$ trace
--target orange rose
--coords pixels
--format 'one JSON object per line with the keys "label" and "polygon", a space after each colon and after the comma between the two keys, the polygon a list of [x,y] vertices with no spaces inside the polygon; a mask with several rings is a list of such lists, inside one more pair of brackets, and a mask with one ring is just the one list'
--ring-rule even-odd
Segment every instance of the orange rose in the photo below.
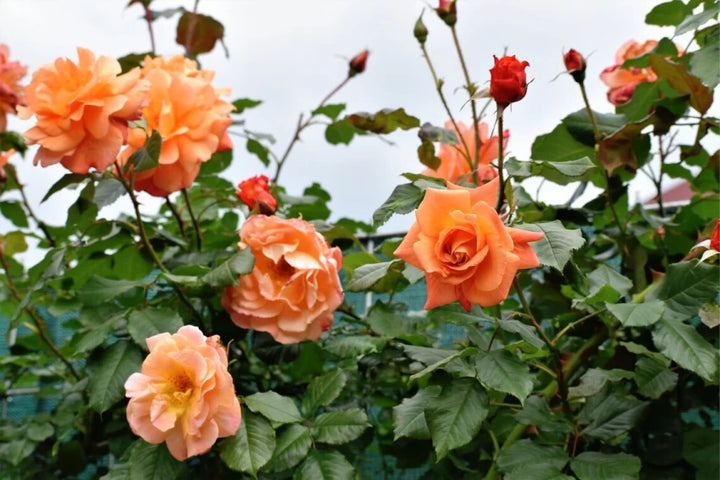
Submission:
{"label": "orange rose", "polygon": [[652,69],[648,67],[642,68],[620,68],[626,60],[640,56],[655,48],[659,43],[654,40],[648,40],[642,44],[631,40],[622,45],[618,51],[615,58],[615,65],[605,68],[600,75],[601,80],[609,87],[607,97],[610,102],[615,105],[621,105],[628,102],[632,97],[634,90],[638,84],[645,82],[653,82],[657,80],[657,76]]}
{"label": "orange rose", "polygon": [[333,321],[334,312],[342,302],[343,294],[338,272],[342,264],[342,256],[338,247],[330,248],[325,240],[310,223],[300,219],[284,219],[272,216],[254,215],[245,222],[241,230],[241,248],[250,248],[255,258],[254,268],[250,274],[241,276],[239,287],[226,287],[221,303],[239,327],[268,332],[280,343],[296,343],[306,339],[317,340],[322,332],[329,329]]}
{"label": "orange rose", "polygon": [[232,120],[227,114],[234,109],[232,104],[220,99],[219,95],[230,93],[225,89],[217,89],[210,85],[215,73],[208,70],[198,70],[195,62],[179,55],[169,59],[145,57],[142,75],[150,84],[148,103],[142,110],[142,114],[147,123],[147,131],[141,128],[130,128],[127,147],[118,158],[120,164],[125,164],[130,156],[145,144],[146,138],[154,131],[158,131],[162,138],[162,145],[158,167],[136,173],[134,189],[145,191],[152,195],[162,197],[191,186],[198,174],[202,163],[208,161],[214,152],[231,148],[232,144],[226,131]]}
{"label": "orange rose", "polygon": [[182,326],[176,334],[162,333],[151,337],[146,340],[150,352],[142,364],[142,371],[131,375],[125,383],[126,395],[130,400],[127,407],[127,420],[133,432],[148,442],[154,444],[166,442],[169,451],[176,459],[182,461],[192,456],[203,454],[210,449],[217,439],[235,434],[241,423],[241,409],[234,390],[232,378],[227,370],[227,355],[217,336],[207,337],[195,326]]}
{"label": "orange rose", "polygon": [[245,180],[238,184],[239,189],[236,193],[240,200],[248,206],[251,210],[256,208],[261,213],[267,215],[273,214],[277,208],[277,201],[269,191],[268,177],[264,175],[258,175]]}
{"label": "orange rose", "polygon": [[500,304],[506,297],[518,269],[532,268],[540,265],[535,253],[528,243],[542,238],[543,234],[505,226],[493,207],[498,197],[498,180],[494,179],[485,185],[470,190],[448,183],[449,190],[428,189],[416,213],[416,220],[394,254],[426,273],[427,293],[426,309],[431,309],[458,300],[468,312],[472,303],[486,307]]}
{"label": "orange rose", "polygon": [[7,113],[13,114],[16,113],[16,106],[22,103],[22,87],[20,87],[19,82],[27,73],[27,67],[16,61],[9,62],[9,48],[5,45],[0,43],[0,132],[5,132],[7,125]]}
{"label": "orange rose", "polygon": [[97,59],[90,50],[78,48],[78,64],[68,59],[58,59],[53,63],[39,68],[33,75],[31,83],[25,89],[27,107],[18,106],[18,115],[25,120],[36,114],[37,124],[23,134],[29,143],[42,145],[35,156],[35,164],[40,163],[44,167],[59,162],[74,173],[85,174],[92,168],[104,170],[113,163],[127,135],[127,121],[139,118],[140,108],[144,100],[145,84],[139,81],[140,72],[137,68],[123,75],[119,63],[111,57],[102,56]]}
{"label": "orange rose", "polygon": [[[475,136],[471,127],[466,126],[463,122],[458,122],[456,132],[459,143],[455,145],[442,144],[439,148],[437,157],[442,161],[437,169],[425,169],[422,173],[429,176],[445,179],[450,182],[462,182],[471,180],[471,168],[466,158],[463,154],[465,151],[461,137],[474,157],[476,149]],[[480,140],[479,158],[477,162],[477,171],[480,182],[484,183],[497,176],[497,171],[489,164],[497,158],[498,152],[498,136],[489,137],[489,126],[484,122],[480,122],[477,127]],[[510,134],[506,129],[504,135],[504,146],[506,149]],[[448,120],[445,124],[446,129],[454,129],[452,122]]]}

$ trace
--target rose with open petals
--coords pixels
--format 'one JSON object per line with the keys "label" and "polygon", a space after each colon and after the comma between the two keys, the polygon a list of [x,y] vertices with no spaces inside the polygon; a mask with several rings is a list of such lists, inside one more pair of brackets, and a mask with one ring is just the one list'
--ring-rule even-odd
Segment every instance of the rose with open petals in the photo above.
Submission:
{"label": "rose with open petals", "polygon": [[228,115],[234,108],[232,104],[219,97],[230,92],[225,89],[219,89],[210,85],[215,73],[208,70],[198,70],[196,62],[178,55],[169,59],[145,57],[141,77],[150,83],[146,106],[141,110],[148,129],[139,128],[129,129],[128,146],[119,156],[119,164],[124,165],[133,153],[144,146],[147,138],[153,131],[157,131],[163,140],[157,168],[136,172],[134,186],[136,190],[145,191],[155,196],[165,197],[174,192],[191,186],[198,174],[202,164],[210,159],[213,153],[231,148],[232,144],[226,131],[232,120]]}
{"label": "rose with open petals", "polygon": [[485,307],[496,305],[506,299],[517,270],[536,267],[540,264],[536,255],[529,243],[541,239],[543,234],[505,226],[493,207],[498,197],[498,180],[494,179],[490,182],[477,188],[469,189],[450,184],[448,190],[428,189],[416,213],[416,222],[396,250],[395,255],[426,273],[427,299],[424,309],[431,309],[458,300],[468,312],[474,303]]}
{"label": "rose with open petals", "polygon": [[22,88],[19,84],[20,80],[27,74],[27,66],[22,65],[16,61],[9,61],[9,48],[5,45],[0,43],[0,132],[5,132],[7,125],[7,114],[12,114],[16,113],[16,107],[22,103]]}
{"label": "rose with open petals", "polygon": [[127,419],[133,432],[148,442],[154,444],[166,442],[169,451],[176,459],[182,461],[192,456],[203,454],[209,450],[218,438],[230,436],[237,432],[241,421],[241,409],[235,393],[232,378],[227,369],[228,364],[227,355],[217,336],[206,337],[196,326],[183,326],[175,334],[163,333],[152,336],[146,340],[150,352],[142,364],[142,371],[131,375],[125,383],[126,396],[130,398],[127,408]]}
{"label": "rose with open petals", "polygon": [[244,223],[240,233],[242,248],[250,248],[256,259],[251,273],[240,277],[240,286],[225,288],[221,303],[239,327],[268,332],[276,341],[286,344],[299,342],[305,339],[317,340],[322,332],[329,329],[333,321],[334,312],[344,299],[338,272],[342,264],[342,255],[337,247],[330,248],[325,240],[309,222],[299,219],[284,219],[272,216],[253,215]]}
{"label": "rose with open petals", "polygon": [[[437,169],[426,168],[422,173],[429,176],[441,178],[454,183],[473,181],[471,167],[466,158],[464,144],[469,149],[471,157],[476,157],[476,138],[471,127],[466,126],[463,122],[457,122],[458,130],[456,130],[459,143],[454,145],[441,144],[437,156],[441,162]],[[478,182],[485,183],[498,175],[497,171],[489,164],[497,158],[498,152],[498,136],[489,137],[489,126],[484,122],[479,122],[478,127],[478,133],[480,141],[479,156],[477,163]],[[503,141],[506,148],[510,135],[509,131],[505,129]],[[446,129],[454,129],[453,123],[449,121],[444,124]]]}
{"label": "rose with open petals", "polygon": [[18,115],[25,120],[35,114],[37,121],[36,125],[23,133],[29,144],[41,144],[35,158],[35,164],[39,163],[44,167],[59,162],[74,173],[85,174],[92,168],[103,171],[114,162],[127,135],[128,121],[138,119],[144,99],[146,83],[140,81],[139,68],[121,75],[121,65],[113,58],[105,56],[97,57],[88,49],[78,48],[78,64],[62,58],[40,68],[34,73],[31,82],[24,90],[27,107],[18,106]]}
{"label": "rose with open petals", "polygon": [[641,44],[633,40],[630,40],[622,45],[616,54],[615,61],[615,65],[605,68],[600,75],[601,80],[609,87],[607,97],[610,102],[615,105],[621,105],[628,102],[631,98],[637,85],[644,82],[653,82],[657,80],[657,76],[653,70],[649,67],[639,68],[640,67],[622,68],[622,64],[627,60],[644,54],[655,48],[659,43],[654,40],[648,40]]}

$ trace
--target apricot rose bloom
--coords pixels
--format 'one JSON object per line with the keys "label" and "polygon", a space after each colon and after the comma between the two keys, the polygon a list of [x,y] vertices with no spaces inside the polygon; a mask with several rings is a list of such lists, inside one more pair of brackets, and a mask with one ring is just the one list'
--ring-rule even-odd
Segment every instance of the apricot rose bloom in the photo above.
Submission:
{"label": "apricot rose bloom", "polygon": [[59,162],[73,173],[85,174],[92,168],[103,171],[114,162],[127,136],[128,121],[138,119],[145,96],[145,83],[140,81],[139,68],[121,75],[121,65],[113,58],[104,55],[98,58],[88,49],[78,48],[78,64],[66,58],[59,58],[53,63],[42,66],[33,75],[31,82],[24,90],[27,107],[18,106],[18,115],[25,120],[34,114],[37,120],[36,125],[23,134],[29,144],[41,144],[34,161],[45,167]]}
{"label": "apricot rose bloom", "polygon": [[125,383],[126,396],[130,398],[127,408],[127,420],[133,432],[148,442],[154,444],[165,442],[171,454],[179,461],[207,452],[218,438],[230,436],[237,432],[241,421],[241,409],[235,393],[232,378],[227,369],[228,363],[226,352],[220,343],[219,336],[206,337],[196,326],[183,326],[175,334],[163,333],[151,337],[146,340],[150,352],[143,362],[141,372],[132,374]]}
{"label": "apricot rose bloom", "polygon": [[315,340],[332,325],[334,312],[343,301],[343,293],[338,273],[342,263],[342,254],[337,247],[330,248],[324,238],[317,232],[312,224],[300,219],[284,219],[273,216],[253,215],[242,225],[240,248],[251,248],[255,261],[254,267],[251,273],[240,277],[240,286],[226,288],[222,298],[222,304],[235,324],[243,328],[268,332],[278,342],[286,344],[299,342],[306,339]]}
{"label": "apricot rose bloom", "polygon": [[122,166],[135,151],[143,147],[146,140],[154,130],[163,138],[158,167],[136,173],[134,186],[136,190],[145,191],[152,195],[162,197],[191,186],[198,174],[202,163],[208,161],[214,152],[229,149],[233,146],[226,131],[232,120],[228,115],[234,108],[232,104],[221,99],[220,95],[229,94],[229,90],[212,87],[214,71],[197,69],[197,63],[180,55],[168,59],[161,57],[151,58],[146,56],[141,72],[142,78],[151,83],[147,98],[148,102],[141,112],[147,124],[147,130],[140,128],[131,128],[128,137],[128,147],[120,155],[119,162]]}
{"label": "apricot rose bloom", "polygon": [[22,88],[19,84],[20,80],[27,74],[27,66],[22,65],[17,61],[9,61],[9,48],[5,45],[0,43],[0,132],[5,132],[7,125],[7,114],[15,114],[17,105],[22,104]]}
{"label": "apricot rose bloom", "polygon": [[640,68],[636,67],[630,68],[621,68],[623,64],[626,60],[640,56],[655,48],[659,43],[654,40],[648,40],[641,44],[633,40],[630,40],[622,45],[617,52],[615,58],[615,65],[605,68],[600,75],[601,80],[609,87],[607,94],[608,100],[614,105],[621,105],[628,102],[632,97],[634,91],[638,84],[645,82],[653,82],[657,80],[657,76],[650,67]]}
{"label": "apricot rose bloom", "polygon": [[498,178],[472,190],[448,183],[449,190],[427,189],[424,198],[416,212],[416,220],[394,254],[408,263],[424,271],[427,285],[427,298],[425,309],[431,309],[458,300],[468,312],[473,303],[484,307],[496,305],[505,300],[517,271],[538,266],[539,260],[529,243],[541,239],[544,234],[505,226],[493,207],[498,197]]}
{"label": "apricot rose bloom", "polygon": [[[439,148],[437,156],[441,162],[437,169],[428,168],[421,172],[425,175],[444,179],[454,183],[470,181],[472,172],[471,167],[464,154],[464,148],[462,138],[470,151],[471,156],[475,157],[476,147],[475,135],[472,130],[472,126],[468,127],[462,122],[457,122],[458,130],[456,130],[459,143],[455,145],[442,144]],[[484,183],[497,176],[497,171],[490,165],[498,156],[498,136],[489,137],[489,126],[484,122],[479,122],[478,127],[478,132],[481,144],[479,150],[479,158],[477,162],[477,169],[479,181]],[[510,134],[506,129],[503,136],[504,145],[506,149]],[[454,129],[452,122],[448,120],[445,124],[446,129]]]}

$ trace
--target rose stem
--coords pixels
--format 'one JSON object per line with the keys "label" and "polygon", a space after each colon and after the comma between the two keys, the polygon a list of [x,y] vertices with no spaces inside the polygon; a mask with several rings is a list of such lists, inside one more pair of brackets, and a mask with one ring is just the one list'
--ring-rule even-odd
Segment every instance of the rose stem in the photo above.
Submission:
{"label": "rose stem", "polygon": [[498,168],[499,190],[496,210],[498,213],[501,211],[505,198],[504,162],[504,157],[503,130],[504,126],[503,121],[504,106],[498,105],[497,108],[497,121],[499,130],[498,141]]}
{"label": "rose stem", "polygon": [[189,215],[191,219],[195,232],[196,239],[198,251],[202,251],[202,234],[195,216],[192,208],[190,199],[186,188],[183,188],[182,191],[183,197],[187,207]]}
{"label": "rose stem", "polygon": [[165,201],[166,205],[171,212],[177,223],[179,227],[182,236],[188,241],[185,230],[184,223],[181,218],[179,214],[168,197],[165,197]]}
{"label": "rose stem", "polygon": [[21,196],[23,204],[26,209],[28,214],[35,222],[42,231],[49,243],[51,247],[55,247],[56,243],[54,238],[47,229],[47,225],[42,221],[38,219],[30,205],[24,190],[24,185],[20,182],[15,169],[13,168],[7,168],[6,170],[10,175],[17,186]]}

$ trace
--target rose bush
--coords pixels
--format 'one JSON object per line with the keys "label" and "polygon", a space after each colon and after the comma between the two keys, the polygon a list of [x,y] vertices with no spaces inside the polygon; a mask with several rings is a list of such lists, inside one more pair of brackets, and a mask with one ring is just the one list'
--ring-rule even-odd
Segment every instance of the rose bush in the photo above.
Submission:
{"label": "rose bush", "polygon": [[[653,51],[617,64],[652,72],[623,106],[591,105],[592,75],[608,75],[574,49],[555,61],[568,90],[557,100],[546,94],[546,77],[528,92],[525,68],[548,59],[497,57],[491,70],[467,61],[493,54],[462,47],[460,28],[477,25],[454,0],[438,2],[432,17],[414,19],[413,32],[434,88],[445,129],[399,108],[353,113],[339,100],[346,85],[373,81],[366,49],[342,64],[334,87],[298,119],[284,146],[271,134],[256,132],[246,111],[263,103],[247,97],[228,101],[229,91],[216,86],[207,54],[224,41],[225,28],[217,18],[181,8],[156,11],[154,2],[132,0],[128,7],[142,12],[150,32],[150,51],[115,59],[80,48],[78,63],[63,58],[41,68],[7,101],[3,64],[18,76],[22,68],[0,51],[0,113],[36,120],[26,133],[0,131],[0,380],[0,471],[5,479],[248,478],[310,480],[363,478],[504,479],[593,479],[717,478],[718,466],[718,373],[720,190],[714,98],[718,31],[713,2],[664,2],[645,18],[688,40],[681,56],[672,39],[660,37]],[[279,181],[301,141],[320,127],[343,161],[346,144],[404,130],[417,146],[388,150],[393,157],[417,153],[418,165],[373,213],[371,222],[331,215],[331,195],[317,182],[298,192]],[[562,105],[581,105],[536,139],[519,160],[506,150],[512,123],[531,112],[522,98],[535,94]],[[65,219],[45,220],[17,164],[24,154],[71,169],[43,194],[62,218],[60,198],[71,198]],[[157,55],[154,22],[179,16],[175,40],[188,57]],[[241,181],[228,166],[247,161],[254,154],[268,172]],[[464,83],[458,86],[433,58],[436,52],[456,56]],[[396,214],[414,214],[414,223],[407,233],[377,233]],[[687,200],[669,203],[669,179],[686,181]],[[445,31],[455,50],[427,48]],[[569,187],[569,200],[559,203],[543,192]],[[349,188],[367,188],[353,180],[352,164],[341,165]],[[637,190],[653,192],[649,202],[632,201]],[[463,106],[454,110],[447,91],[460,97]]]}

